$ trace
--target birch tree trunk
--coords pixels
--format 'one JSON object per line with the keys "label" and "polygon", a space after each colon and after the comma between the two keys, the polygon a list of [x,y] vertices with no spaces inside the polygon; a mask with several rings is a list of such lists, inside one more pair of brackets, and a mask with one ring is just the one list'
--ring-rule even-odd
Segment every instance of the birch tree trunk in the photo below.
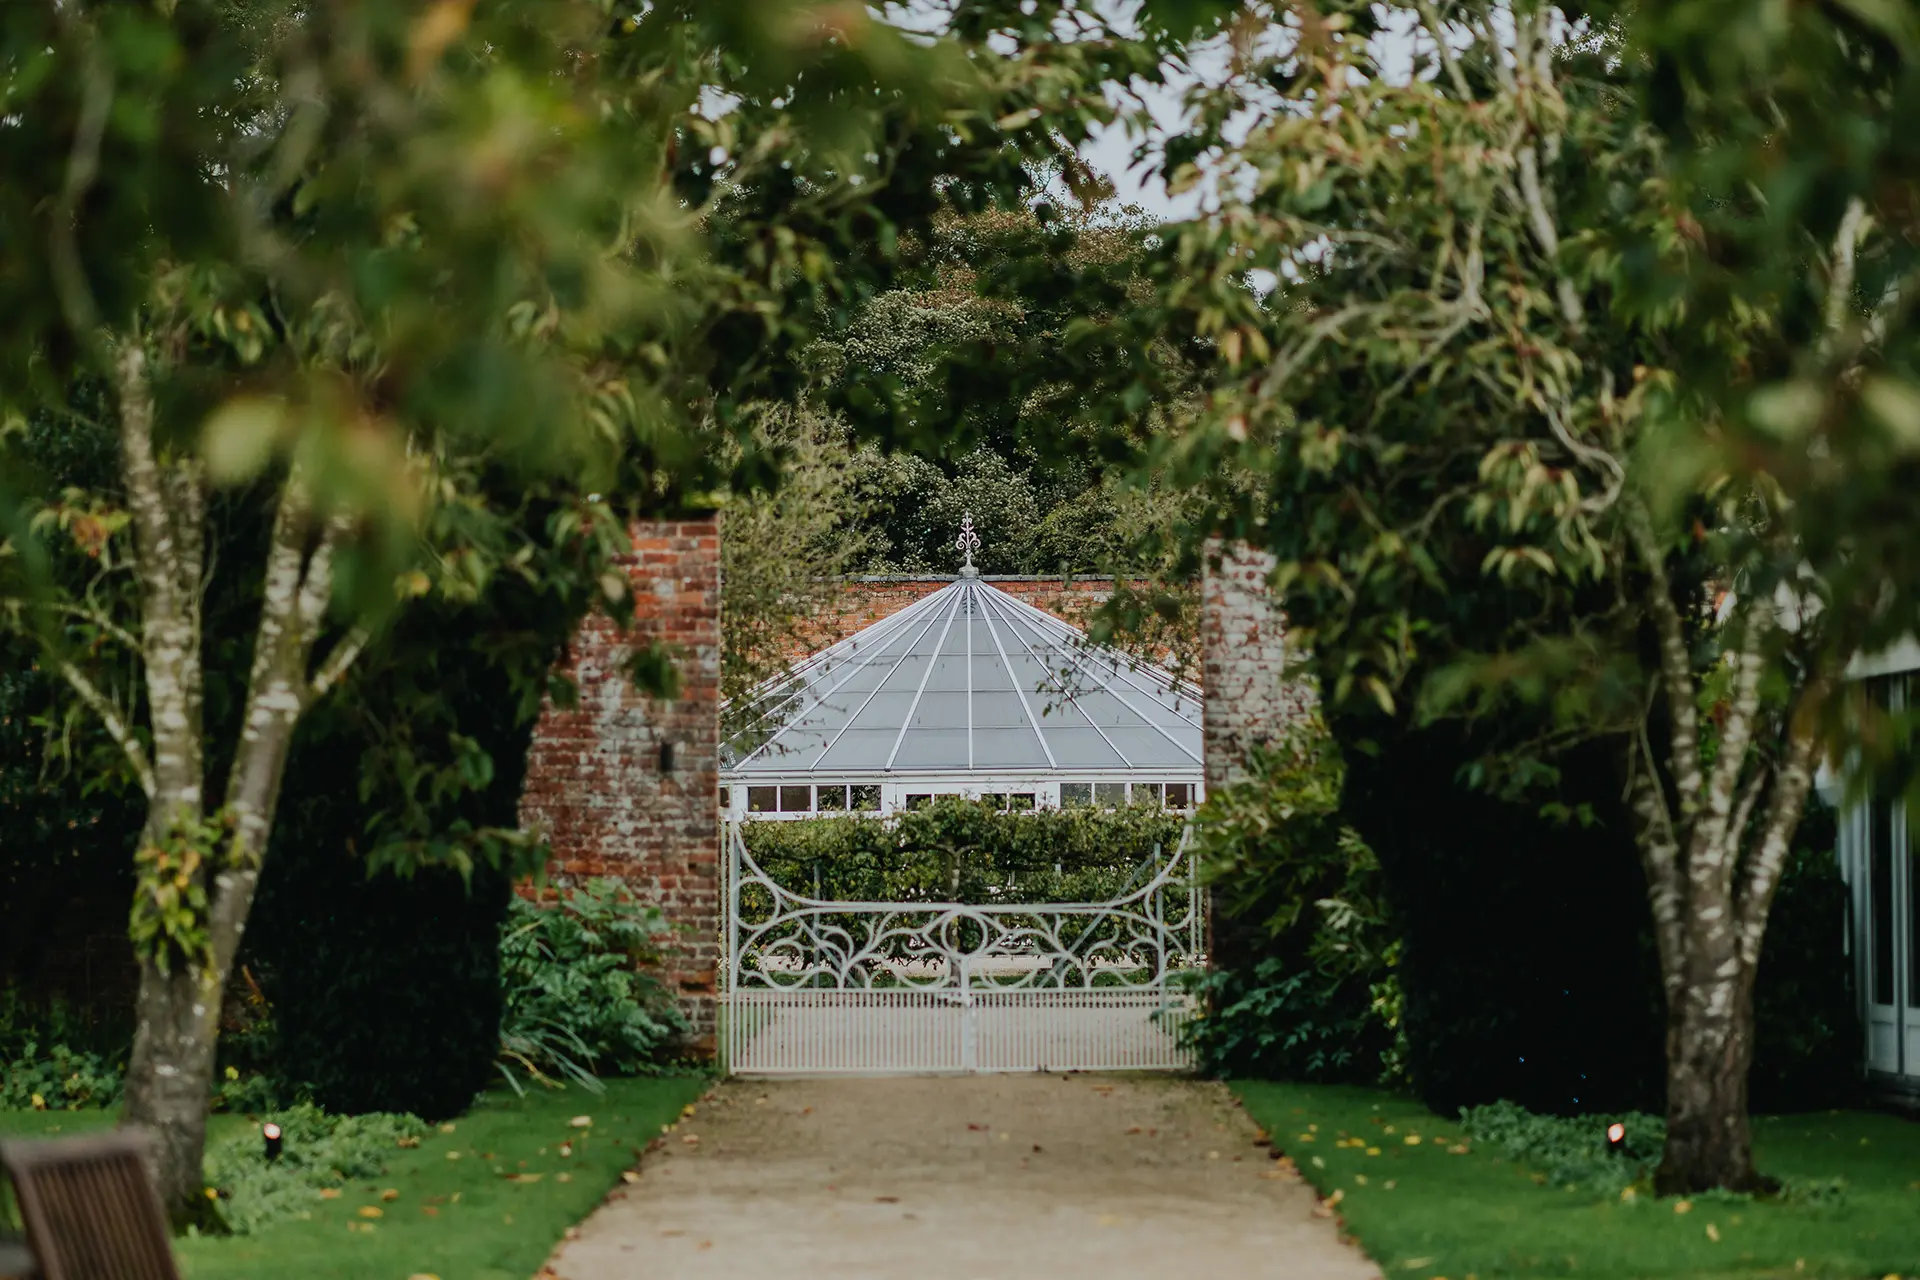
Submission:
{"label": "birch tree trunk", "polygon": [[[334,555],[350,529],[340,517],[316,527],[307,486],[297,466],[285,480],[272,530],[243,719],[223,804],[210,822],[205,803],[201,604],[205,566],[206,490],[202,469],[191,455],[162,459],[156,454],[153,394],[141,342],[129,337],[117,358],[122,478],[132,519],[141,616],[140,639],[152,742],[152,756],[76,670],[64,671],[128,755],[150,801],[140,843],[143,858],[163,847],[178,857],[167,865],[177,882],[204,891],[204,903],[157,944],[144,946],[124,1118],[155,1135],[155,1179],[174,1218],[191,1219],[204,1210],[202,1166],[223,994],[250,914],[294,730],[303,712],[350,668],[365,640],[358,631],[345,635],[311,675],[308,665],[331,598]],[[153,894],[145,861],[135,895]],[[135,917],[149,905],[136,896]]]}
{"label": "birch tree trunk", "polygon": [[1630,503],[1627,520],[1632,543],[1649,582],[1646,602],[1659,645],[1659,689],[1670,718],[1665,770],[1643,724],[1630,764],[1630,801],[1655,924],[1667,1010],[1667,1137],[1655,1184],[1660,1194],[1689,1194],[1711,1189],[1762,1190],[1775,1185],[1755,1169],[1746,1096],[1754,1043],[1753,992],[1771,903],[1811,786],[1815,741],[1809,711],[1825,696],[1827,681],[1818,675],[1803,686],[1784,716],[1769,716],[1760,696],[1767,649],[1778,628],[1773,600],[1737,601],[1733,614],[1719,624],[1727,637],[1732,681],[1711,762],[1702,749],[1698,710],[1700,690],[1661,547],[1644,508]]}

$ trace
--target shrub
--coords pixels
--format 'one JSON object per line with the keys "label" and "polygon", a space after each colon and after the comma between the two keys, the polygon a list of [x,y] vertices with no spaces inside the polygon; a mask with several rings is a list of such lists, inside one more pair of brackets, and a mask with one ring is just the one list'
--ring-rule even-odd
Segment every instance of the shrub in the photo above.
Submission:
{"label": "shrub", "polygon": [[1837,828],[1834,810],[1812,798],[1774,900],[1755,988],[1756,1043],[1749,1092],[1755,1110],[1777,1112],[1824,1109],[1857,1103],[1862,1089],[1864,1032],[1859,1017],[1854,970],[1843,944],[1849,918],[1849,893],[1836,857]]}
{"label": "shrub", "polygon": [[1463,1109],[1459,1115],[1474,1140],[1501,1148],[1506,1155],[1545,1176],[1552,1184],[1612,1193],[1646,1178],[1661,1157],[1665,1136],[1664,1121],[1656,1116],[1631,1111],[1607,1118],[1624,1125],[1624,1151],[1617,1156],[1609,1150],[1605,1125],[1599,1120],[1535,1114],[1511,1102],[1503,1101]]}
{"label": "shrub", "polygon": [[1491,747],[1494,727],[1447,722],[1420,730],[1344,716],[1333,723],[1348,765],[1340,811],[1379,856],[1383,890],[1403,945],[1398,972],[1404,994],[1409,1073],[1420,1099],[1439,1114],[1504,1098],[1539,1112],[1660,1110],[1664,1096],[1663,1009],[1643,878],[1621,803],[1614,743],[1592,743],[1561,758],[1560,778],[1525,802],[1511,802],[1469,784],[1464,770]]}
{"label": "shrub", "polygon": [[428,1131],[427,1124],[412,1115],[379,1113],[350,1116],[333,1116],[310,1104],[301,1104],[263,1117],[282,1129],[282,1155],[274,1162],[263,1159],[261,1133],[252,1127],[232,1134],[210,1146],[204,1163],[208,1184],[218,1192],[220,1216],[235,1234],[249,1234],[273,1223],[296,1217],[310,1209],[320,1188],[337,1188],[349,1181],[377,1177],[396,1148],[416,1144]]}
{"label": "shrub", "polygon": [[[1339,730],[1353,745],[1341,808],[1379,854],[1388,899],[1405,944],[1401,967],[1413,1082],[1423,1101],[1440,1113],[1504,1098],[1536,1111],[1564,1113],[1662,1109],[1664,1009],[1642,870],[1619,797],[1617,743],[1591,743],[1561,757],[1556,775],[1527,803],[1510,802],[1469,784],[1469,764],[1490,747],[1489,729],[1448,723],[1413,731],[1372,722],[1348,721]],[[1858,1094],[1862,1040],[1845,941],[1847,898],[1834,856],[1834,817],[1817,799],[1810,806],[1775,900],[1755,989],[1756,1043],[1749,1094],[1757,1111],[1842,1106]]]}
{"label": "shrub", "polygon": [[1214,968],[1199,983],[1206,1009],[1188,1033],[1204,1068],[1216,1074],[1325,1081],[1375,1081],[1392,1073],[1404,1054],[1397,1049],[1399,994],[1394,972],[1398,949],[1384,911],[1379,865],[1363,840],[1337,818],[1343,764],[1320,725],[1310,722],[1270,749],[1252,753],[1244,780],[1214,791],[1198,819],[1196,845],[1214,900]]}
{"label": "shrub", "polygon": [[468,881],[448,870],[423,871],[405,880],[388,874],[368,877],[361,863],[344,847],[329,857],[306,851],[288,859],[267,879],[276,897],[261,908],[270,936],[258,945],[268,961],[280,1075],[309,1089],[314,1100],[333,1113],[404,1112],[439,1120],[462,1113],[490,1081],[499,1041],[501,998],[498,941],[510,891],[505,875],[478,869]]}
{"label": "shrub", "polygon": [[503,1014],[500,1027],[499,1070],[518,1092],[522,1075],[549,1084],[562,1075],[597,1091],[596,1074],[635,1074],[655,1068],[665,1047],[686,1029],[670,990],[643,967],[658,963],[658,941],[670,929],[658,908],[640,905],[620,881],[606,879],[590,881],[549,907],[514,898],[503,928],[500,947]]}
{"label": "shrub", "polygon": [[44,1047],[31,1039],[20,1045],[15,1053],[0,1060],[0,1110],[68,1110],[110,1107],[118,1104],[124,1087],[125,1060],[57,1044]]}

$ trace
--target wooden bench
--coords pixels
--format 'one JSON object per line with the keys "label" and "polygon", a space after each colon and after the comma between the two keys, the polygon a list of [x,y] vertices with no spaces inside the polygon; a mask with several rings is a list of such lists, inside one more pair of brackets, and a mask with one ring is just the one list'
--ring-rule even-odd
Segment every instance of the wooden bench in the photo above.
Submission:
{"label": "wooden bench", "polygon": [[[119,1130],[64,1139],[0,1143],[0,1164],[10,1181],[24,1233],[29,1275],[38,1280],[181,1280],[172,1254],[166,1216],[147,1170],[148,1139],[136,1130]],[[0,1264],[0,1276],[14,1275]]]}

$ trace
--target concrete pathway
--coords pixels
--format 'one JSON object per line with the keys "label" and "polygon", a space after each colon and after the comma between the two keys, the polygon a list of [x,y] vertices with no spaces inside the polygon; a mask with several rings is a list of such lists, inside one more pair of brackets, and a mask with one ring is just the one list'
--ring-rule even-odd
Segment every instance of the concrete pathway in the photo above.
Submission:
{"label": "concrete pathway", "polygon": [[645,1158],[636,1177],[582,1225],[549,1264],[562,1280],[722,1279],[785,1280],[1001,1280],[1012,1275],[1048,1280],[1183,1280],[1194,1277],[1378,1280],[1378,1269],[1340,1240],[1330,1219],[1315,1216],[1312,1189],[1269,1159],[1251,1123],[1218,1084],[1141,1076],[1021,1075],[959,1077],[728,1082]]}

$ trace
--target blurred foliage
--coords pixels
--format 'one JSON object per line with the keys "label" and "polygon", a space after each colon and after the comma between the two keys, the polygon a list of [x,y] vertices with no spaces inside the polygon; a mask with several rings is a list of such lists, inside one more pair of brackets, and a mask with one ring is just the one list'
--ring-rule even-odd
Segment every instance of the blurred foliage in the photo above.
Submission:
{"label": "blurred foliage", "polygon": [[501,938],[502,1010],[498,1067],[516,1092],[524,1092],[522,1078],[551,1087],[570,1081],[600,1093],[599,1075],[632,1075],[660,1069],[666,1053],[687,1030],[671,990],[650,968],[659,965],[661,943],[671,930],[658,907],[640,904],[622,881],[599,878],[562,894],[557,902],[540,905],[515,896],[509,907]]}

